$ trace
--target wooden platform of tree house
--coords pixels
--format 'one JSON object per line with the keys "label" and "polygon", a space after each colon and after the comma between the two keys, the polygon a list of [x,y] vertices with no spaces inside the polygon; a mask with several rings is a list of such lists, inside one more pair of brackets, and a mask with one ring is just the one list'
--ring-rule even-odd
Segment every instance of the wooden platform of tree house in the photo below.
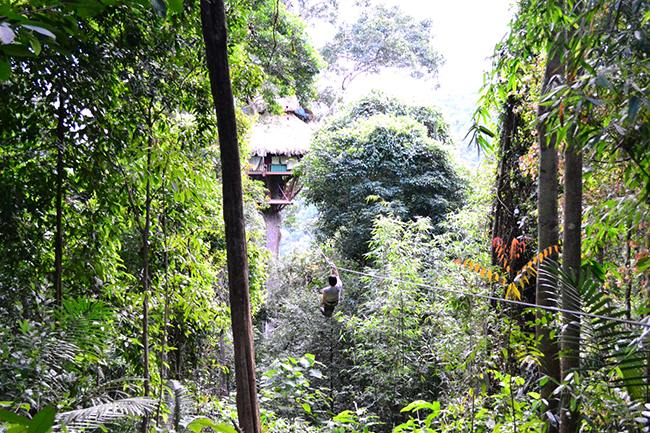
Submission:
{"label": "wooden platform of tree house", "polygon": [[288,176],[293,175],[293,172],[289,171],[278,171],[274,172],[268,171],[250,171],[246,173],[250,176],[271,176],[275,175]]}
{"label": "wooden platform of tree house", "polygon": [[268,204],[273,205],[293,205],[293,201],[281,199],[271,199],[267,201]]}

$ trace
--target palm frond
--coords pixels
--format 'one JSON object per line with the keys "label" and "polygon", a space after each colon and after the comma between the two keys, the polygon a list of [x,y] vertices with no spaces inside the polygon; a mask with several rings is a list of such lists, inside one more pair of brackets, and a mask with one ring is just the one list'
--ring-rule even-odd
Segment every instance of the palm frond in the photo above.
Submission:
{"label": "palm frond", "polygon": [[57,321],[62,325],[67,340],[74,343],[86,352],[96,352],[106,345],[111,309],[106,304],[101,301],[92,299],[88,297],[64,298],[62,307],[55,312]]}
{"label": "palm frond", "polygon": [[[624,387],[632,398],[639,400],[645,398],[649,392],[648,385],[650,381],[650,372],[648,361],[650,354],[647,347],[648,337],[650,330],[646,327],[637,326],[596,317],[595,319],[582,319],[581,324],[582,328],[581,337],[583,352],[581,369],[594,371],[607,368],[608,376],[612,377],[611,382],[612,386]],[[602,282],[598,277],[597,272],[593,272],[588,266],[583,268],[583,277],[578,288],[582,299],[583,310],[589,313],[616,319],[624,318],[626,312],[616,299],[604,290]]]}
{"label": "palm frond", "polygon": [[188,410],[191,405],[191,401],[188,396],[188,392],[186,387],[176,380],[170,380],[167,384],[165,403],[165,405],[170,414],[170,418],[167,424],[176,431],[180,431],[180,427],[184,424],[182,422],[183,414]]}
{"label": "palm frond", "polygon": [[[545,287],[550,299],[554,300],[557,306],[561,306],[559,288],[563,287],[563,296],[567,296],[572,309],[601,317],[595,318],[583,317],[579,319],[574,315],[571,320],[579,320],[581,331],[580,335],[581,359],[580,371],[598,371],[606,369],[603,373],[610,378],[610,386],[624,388],[632,398],[639,400],[646,398],[650,391],[650,353],[648,346],[649,328],[609,319],[623,319],[626,313],[619,300],[605,291],[601,277],[602,269],[593,269],[589,266],[583,266],[580,281],[576,282],[575,279],[565,273],[558,266],[545,263],[540,266],[539,274],[540,280]],[[650,321],[650,316],[642,321]]]}
{"label": "palm frond", "polygon": [[140,417],[152,413],[155,408],[155,400],[148,397],[133,397],[109,402],[82,409],[59,413],[56,418],[57,423],[61,426],[65,426],[70,431],[85,429],[93,429],[101,427],[126,417]]}

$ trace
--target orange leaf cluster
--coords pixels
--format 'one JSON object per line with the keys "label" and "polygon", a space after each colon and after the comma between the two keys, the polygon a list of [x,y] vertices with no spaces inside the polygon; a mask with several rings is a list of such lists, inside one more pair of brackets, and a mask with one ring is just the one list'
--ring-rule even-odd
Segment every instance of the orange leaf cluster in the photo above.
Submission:
{"label": "orange leaf cluster", "polygon": [[512,241],[509,248],[508,248],[506,243],[499,237],[495,237],[493,240],[493,248],[501,265],[505,268],[506,272],[510,273],[510,263],[521,257],[521,256],[526,250],[526,245],[524,240],[519,240],[515,237]]}
{"label": "orange leaf cluster", "polygon": [[[508,283],[506,278],[469,259],[462,261],[459,259],[454,262],[457,264],[469,268],[490,282],[495,282],[507,287],[506,294],[506,299],[512,299],[521,300],[521,295],[518,286],[523,289],[526,284],[531,284],[527,276],[537,274],[536,267],[545,259],[554,253],[559,253],[560,249],[560,245],[555,245],[544,250],[538,254],[519,271],[512,282]],[[511,259],[519,257],[521,253],[525,251],[525,244],[522,242],[515,243],[515,239],[511,245],[510,255]],[[503,254],[504,260],[507,264],[505,257],[505,248],[503,248],[503,243],[500,238],[495,238],[494,245],[500,261],[502,256],[498,254]],[[513,248],[518,252],[513,255]],[[509,265],[505,268],[509,273]]]}

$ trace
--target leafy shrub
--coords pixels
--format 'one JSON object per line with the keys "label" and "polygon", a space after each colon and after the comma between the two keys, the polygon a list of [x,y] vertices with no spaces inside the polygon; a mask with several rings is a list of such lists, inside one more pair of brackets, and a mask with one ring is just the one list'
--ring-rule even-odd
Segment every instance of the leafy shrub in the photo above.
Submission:
{"label": "leafy shrub", "polygon": [[263,375],[260,381],[260,403],[267,406],[271,403],[273,408],[280,414],[291,418],[302,417],[306,419],[315,421],[324,419],[328,405],[327,389],[321,388],[314,388],[310,383],[310,378],[322,378],[324,373],[319,369],[325,365],[316,361],[314,356],[309,353],[298,359],[288,357],[285,361],[276,360],[269,366],[269,370]]}

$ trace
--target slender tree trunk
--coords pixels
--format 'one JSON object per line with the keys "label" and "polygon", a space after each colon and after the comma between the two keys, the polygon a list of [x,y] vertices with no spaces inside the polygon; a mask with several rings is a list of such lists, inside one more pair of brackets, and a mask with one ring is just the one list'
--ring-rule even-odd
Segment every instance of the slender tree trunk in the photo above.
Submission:
{"label": "slender tree trunk", "polygon": [[[558,244],[558,153],[556,147],[556,134],[547,135],[547,124],[543,117],[547,112],[549,108],[540,104],[538,111],[538,131],[540,152],[539,161],[538,200],[538,247],[540,252],[547,248]],[[536,316],[536,333],[539,343],[539,350],[543,355],[540,367],[540,375],[550,378],[541,389],[541,397],[549,402],[546,410],[554,414],[557,410],[557,400],[551,399],[551,395],[561,377],[560,364],[558,358],[558,347],[551,335],[551,329],[542,323],[543,312],[538,312]],[[544,274],[540,273],[537,278],[536,297],[536,304],[544,306],[555,306],[555,282],[545,278]],[[562,74],[559,51],[551,54],[547,61],[541,93],[541,100],[551,90],[555,77]],[[553,425],[548,424],[547,432],[551,433],[557,431]],[[550,257],[557,260],[557,254]]]}
{"label": "slender tree trunk", "polygon": [[143,328],[144,384],[144,390],[147,397],[150,393],[150,381],[149,360],[148,311],[149,281],[150,283],[149,270],[149,245],[150,223],[151,191],[150,179],[151,155],[151,142],[147,153],[147,174],[144,229],[142,235],[143,272],[142,278],[143,292],[143,320],[142,324]]}
{"label": "slender tree trunk", "polygon": [[632,228],[628,226],[628,229],[626,235],[626,260],[627,282],[625,296],[626,313],[626,317],[629,321],[631,318],[631,296],[632,288],[631,267],[631,238]]}
{"label": "slender tree trunk", "polygon": [[161,377],[161,387],[168,375],[167,366],[167,342],[169,314],[169,280],[168,276],[169,272],[168,246],[167,231],[167,218],[166,205],[164,209],[163,220],[164,252],[164,266],[165,276],[164,280],[165,300],[163,324],[162,344],[161,363],[161,369],[160,373]]}
{"label": "slender tree trunk", "polygon": [[224,333],[223,329],[220,331],[219,344],[220,352],[219,350],[220,358],[219,363],[221,367],[220,372],[220,394],[223,396],[228,396],[230,392],[229,391],[228,374],[225,368],[227,363],[226,356],[226,347]]}
{"label": "slender tree trunk", "polygon": [[54,247],[55,259],[54,286],[55,296],[55,302],[59,307],[62,306],[63,289],[62,284],[62,276],[63,270],[62,266],[63,246],[62,212],[64,172],[64,165],[63,161],[65,149],[64,139],[65,135],[64,117],[65,113],[63,98],[59,95],[59,101],[57,125],[57,166],[56,189],[56,212],[55,243]]}
{"label": "slender tree trunk", "polygon": [[[145,216],[144,227],[142,231],[142,246],[143,268],[142,275],[143,297],[142,311],[143,315],[142,328],[143,359],[144,395],[149,397],[150,393],[150,377],[149,354],[149,328],[148,324],[149,316],[148,312],[149,296],[149,285],[150,281],[149,270],[149,243],[150,221],[151,199],[151,187],[150,183],[151,167],[151,151],[152,143],[150,138],[148,145],[147,154],[147,167],[146,174],[147,178],[146,187],[145,210]],[[142,433],[147,431],[149,418],[146,414],[142,423]]]}
{"label": "slender tree trunk", "polygon": [[281,236],[282,214],[275,205],[272,205],[263,211],[263,215],[266,227],[266,233],[267,249],[272,252],[275,258],[277,259],[279,255],[279,251],[281,240]]}
{"label": "slender tree trunk", "polygon": [[228,274],[235,359],[238,419],[243,433],[261,433],[261,426],[257,395],[251,314],[250,307],[247,251],[240,160],[234,102],[230,78],[227,47],[227,32],[224,0],[201,0],[201,16],[211,88],[217,115],[223,182],[223,203],[226,238]]}
{"label": "slender tree trunk", "polygon": [[[562,267],[564,272],[570,276],[573,284],[562,284],[562,309],[576,311],[581,308],[580,293],[576,289],[580,280],[581,257],[582,192],[582,152],[575,145],[566,147],[565,156],[564,195],[564,239],[562,259]],[[580,319],[577,315],[564,313],[563,317],[562,352],[561,362],[562,378],[564,381],[568,374],[580,367]],[[574,411],[570,410],[571,392],[564,392],[560,433],[576,433],[579,422],[579,408],[577,404]]]}
{"label": "slender tree trunk", "polygon": [[169,287],[168,272],[169,268],[168,263],[168,248],[167,225],[166,195],[165,191],[166,173],[166,167],[163,173],[162,191],[163,203],[163,208],[162,223],[164,246],[164,299],[165,299],[162,331],[160,361],[160,378],[159,401],[156,417],[156,422],[158,427],[160,421],[159,412],[161,408],[164,394],[164,386],[168,373],[166,365],[167,363],[167,340],[168,328],[169,306]]}

